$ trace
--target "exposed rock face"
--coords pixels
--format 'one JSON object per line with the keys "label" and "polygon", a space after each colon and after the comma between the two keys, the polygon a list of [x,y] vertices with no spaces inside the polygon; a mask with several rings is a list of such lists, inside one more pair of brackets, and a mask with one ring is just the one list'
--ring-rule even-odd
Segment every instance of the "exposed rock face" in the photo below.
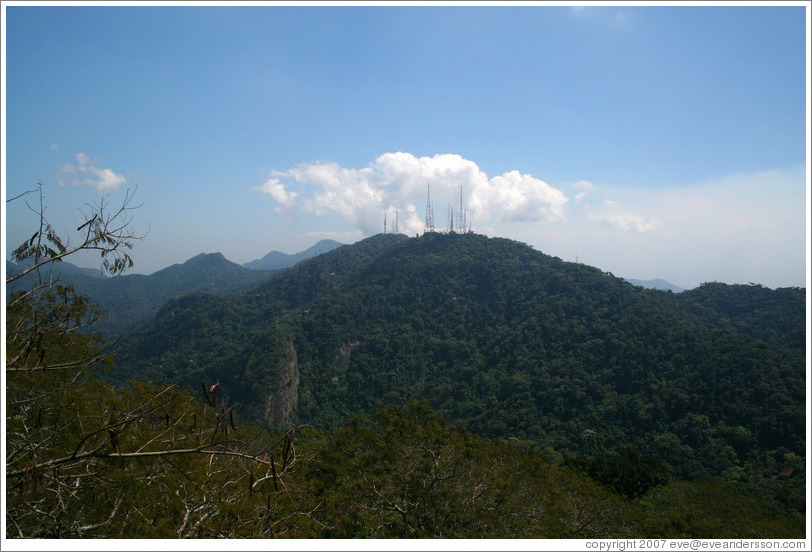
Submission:
{"label": "exposed rock face", "polygon": [[277,378],[276,385],[269,394],[266,400],[265,407],[264,419],[270,422],[274,427],[281,428],[287,424],[291,414],[298,408],[298,389],[300,378],[296,352],[291,341],[287,345],[290,356],[290,361],[280,369]]}
{"label": "exposed rock face", "polygon": [[349,364],[351,355],[361,344],[361,342],[352,342],[340,348],[339,351],[334,360],[335,364],[339,365],[346,369]]}

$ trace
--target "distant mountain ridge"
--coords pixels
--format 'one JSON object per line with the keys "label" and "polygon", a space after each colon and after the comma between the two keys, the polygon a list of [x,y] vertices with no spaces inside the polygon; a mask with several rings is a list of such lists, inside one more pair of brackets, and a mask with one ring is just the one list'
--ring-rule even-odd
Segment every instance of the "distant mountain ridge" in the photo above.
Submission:
{"label": "distant mountain ridge", "polygon": [[[97,269],[80,267],[68,262],[58,262],[48,266],[61,285],[72,285],[79,294],[89,296],[105,313],[91,329],[99,332],[109,339],[115,338],[148,321],[168,301],[174,297],[195,293],[206,293],[216,295],[230,295],[242,293],[263,282],[275,272],[343,245],[333,240],[322,240],[306,250],[296,254],[286,254],[274,251],[257,261],[242,266],[229,260],[221,253],[201,253],[182,263],[177,263],[148,275],[131,274],[109,277]],[[7,286],[9,296],[13,291],[29,287],[34,277],[33,273]],[[7,278],[13,276],[30,266],[31,262],[17,263],[6,261]]]}
{"label": "distant mountain ridge", "polygon": [[[56,275],[71,275],[80,274],[84,276],[95,278],[106,278],[106,275],[100,270],[91,268],[81,267],[65,261],[53,263],[53,269]],[[33,262],[29,260],[20,263],[16,263],[6,260],[6,271],[7,277],[13,276],[32,266]]]}
{"label": "distant mountain ridge", "polygon": [[675,293],[679,293],[686,290],[685,289],[662,279],[644,280],[625,278],[626,281],[634,285],[649,289],[665,291],[670,291]]}
{"label": "distant mountain ridge", "polygon": [[[105,313],[88,329],[102,333],[107,339],[115,339],[147,321],[169,300],[175,297],[192,293],[207,293],[217,295],[227,295],[241,293],[259,284],[271,276],[272,271],[262,271],[250,270],[228,260],[220,253],[202,253],[181,264],[175,264],[149,275],[133,274],[108,277],[99,271],[75,266],[67,262],[53,263],[53,270],[59,284],[73,286],[77,294],[88,296]],[[7,285],[8,296],[16,290],[29,288],[35,277],[33,273]],[[19,273],[24,266],[7,261],[7,274],[11,276]]]}
{"label": "distant mountain ridge", "polygon": [[278,270],[291,267],[304,260],[312,258],[342,246],[343,244],[334,240],[325,239],[318,242],[306,250],[293,254],[288,254],[278,251],[271,251],[263,257],[243,264],[244,267],[254,270]]}

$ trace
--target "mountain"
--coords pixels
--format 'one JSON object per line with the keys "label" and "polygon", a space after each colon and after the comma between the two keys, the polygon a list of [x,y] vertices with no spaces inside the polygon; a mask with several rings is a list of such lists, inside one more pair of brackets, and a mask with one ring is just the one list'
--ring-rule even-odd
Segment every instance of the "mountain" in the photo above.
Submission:
{"label": "mountain", "polygon": [[6,274],[7,278],[18,274],[22,271],[17,264],[11,261],[6,260]]}
{"label": "mountain", "polygon": [[[276,271],[292,266],[302,260],[312,258],[343,245],[333,240],[322,240],[307,250],[292,255],[276,252],[270,253],[263,258],[242,266],[228,260],[220,253],[200,254],[183,263],[175,264],[150,275],[124,275],[108,277],[98,270],[79,267],[67,262],[53,263],[54,274],[62,285],[72,285],[79,294],[88,296],[105,314],[89,329],[102,333],[107,339],[115,339],[149,320],[171,298],[192,293],[207,293],[217,295],[231,295],[245,292],[265,280]],[[30,287],[35,276],[31,275],[11,284],[7,288],[9,292]],[[7,276],[13,276],[31,264],[6,262]]]}
{"label": "mountain", "polygon": [[[426,234],[417,238],[383,234],[332,251],[283,271],[246,293],[236,296],[191,295],[170,300],[149,323],[124,343],[117,376],[122,381],[137,378],[176,382],[199,391],[201,382],[221,384],[227,400],[240,405],[244,413],[273,425],[306,424],[326,428],[337,427],[348,415],[371,415],[388,405],[423,399],[443,417],[481,436],[532,441],[534,447],[591,456],[619,453],[630,448],[663,461],[674,474],[691,479],[709,475],[756,483],[779,463],[805,455],[805,344],[776,338],[784,326],[804,327],[803,291],[735,289],[731,297],[701,291],[687,296],[644,289],[590,266],[562,261],[514,241],[471,234]],[[751,304],[780,306],[778,317],[727,304],[754,294],[767,298]],[[769,325],[763,336],[752,335],[751,326]],[[724,323],[723,311],[735,316]]]}
{"label": "mountain", "polygon": [[[64,262],[53,264],[61,285],[72,285],[78,294],[87,296],[105,313],[88,329],[102,333],[107,339],[114,339],[151,319],[164,303],[174,297],[194,293],[208,293],[218,295],[225,295],[241,293],[259,284],[272,275],[271,271],[252,271],[228,260],[220,253],[198,255],[181,264],[176,264],[147,276],[137,274],[106,277],[99,271],[77,267]],[[9,285],[9,291],[27,288],[35,276],[31,275]],[[12,270],[20,271],[20,266],[13,263],[7,263],[8,274],[13,275]]]}
{"label": "mountain", "polygon": [[626,281],[634,285],[650,289],[665,291],[670,291],[674,293],[679,293],[685,290],[682,288],[662,279],[646,280],[628,279],[627,277]]}
{"label": "mountain", "polygon": [[711,282],[680,294],[676,302],[699,318],[726,328],[733,328],[752,337],[774,344],[797,350],[806,351],[806,289],[796,287],[772,289],[756,284],[743,285],[739,284],[733,285]]}
{"label": "mountain", "polygon": [[309,259],[330,251],[344,245],[334,240],[325,239],[318,242],[306,250],[295,254],[288,254],[277,251],[273,251],[261,258],[244,264],[244,267],[254,270],[278,270],[291,267],[304,260]]}
{"label": "mountain", "polygon": [[[106,278],[105,274],[100,270],[90,268],[80,267],[65,261],[53,263],[53,268],[55,276],[64,275],[74,275],[78,274],[92,278]],[[20,263],[16,263],[7,260],[6,265],[7,277],[13,276],[32,266],[34,264],[30,259]]]}

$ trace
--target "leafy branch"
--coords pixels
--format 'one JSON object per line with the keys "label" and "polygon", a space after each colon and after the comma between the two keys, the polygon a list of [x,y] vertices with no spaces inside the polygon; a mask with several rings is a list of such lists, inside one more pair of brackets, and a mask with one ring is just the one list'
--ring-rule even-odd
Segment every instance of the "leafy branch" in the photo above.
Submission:
{"label": "leafy branch", "polygon": [[[137,234],[132,227],[132,211],[140,208],[141,204],[133,205],[134,195],[128,189],[120,206],[112,209],[108,198],[104,197],[94,204],[86,204],[82,214],[84,221],[76,230],[81,233],[79,242],[74,245],[60,237],[46,217],[42,184],[38,183],[37,189],[25,193],[37,193],[39,198],[39,207],[33,207],[26,201],[26,205],[39,216],[39,229],[11,253],[11,257],[14,261],[33,260],[33,265],[6,279],[7,284],[18,280],[26,275],[81,251],[99,251],[102,259],[104,271],[111,275],[116,275],[133,266],[133,261],[129,253],[132,249],[135,241],[141,240],[146,236]],[[18,199],[26,194],[22,194],[12,199]]]}

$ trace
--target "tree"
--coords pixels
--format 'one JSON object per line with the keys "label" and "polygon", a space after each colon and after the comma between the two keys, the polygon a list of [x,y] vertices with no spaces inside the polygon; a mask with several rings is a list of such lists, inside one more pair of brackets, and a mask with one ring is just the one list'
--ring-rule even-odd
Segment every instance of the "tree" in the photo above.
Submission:
{"label": "tree", "polygon": [[[127,191],[120,207],[111,211],[109,198],[102,198],[95,204],[87,204],[82,212],[84,222],[75,230],[81,234],[79,244],[72,244],[60,237],[45,216],[44,196],[41,183],[38,183],[37,189],[28,191],[21,195],[6,201],[12,202],[30,193],[36,193],[39,199],[39,206],[33,207],[26,201],[27,206],[36,213],[39,219],[39,227],[32,237],[12,252],[12,258],[16,261],[32,260],[32,265],[6,280],[7,284],[20,279],[30,273],[35,272],[41,275],[46,267],[82,251],[99,251],[102,260],[104,271],[111,275],[119,274],[134,264],[128,252],[133,248],[134,242],[144,238],[136,234],[132,226],[132,211],[139,207],[132,204],[135,195]],[[54,281],[41,282],[46,289]],[[53,270],[48,274],[53,278]]]}
{"label": "tree", "polygon": [[71,287],[60,285],[52,265],[82,251],[99,251],[106,273],[117,275],[133,264],[128,252],[139,237],[132,231],[132,196],[128,191],[121,207],[111,211],[106,199],[86,210],[77,246],[60,237],[46,218],[41,185],[37,188],[39,229],[11,254],[14,261],[31,261],[31,266],[7,279],[7,285],[31,274],[28,288],[15,292],[6,304],[6,447],[7,537],[145,537],[232,536],[237,528],[256,537],[290,532],[293,519],[312,517],[312,512],[300,511],[301,501],[286,482],[299,463],[292,431],[276,435],[237,425],[234,412],[223,400],[219,382],[203,382],[202,401],[172,385],[159,386],[137,382],[119,391],[96,377],[99,370],[113,368],[114,345],[104,344],[98,335],[83,331],[99,313],[86,298],[76,295]]}

